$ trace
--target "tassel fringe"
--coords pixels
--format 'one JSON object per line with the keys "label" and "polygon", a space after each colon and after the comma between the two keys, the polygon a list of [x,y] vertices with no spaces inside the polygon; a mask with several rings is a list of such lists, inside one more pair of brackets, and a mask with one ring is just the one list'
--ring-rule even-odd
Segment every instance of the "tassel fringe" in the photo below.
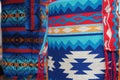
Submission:
{"label": "tassel fringe", "polygon": [[[105,75],[105,80],[117,80],[117,76],[116,63],[115,54],[113,50],[111,54],[112,58],[112,61],[110,66],[109,63],[109,59],[107,50],[105,50],[105,64],[106,68]],[[120,78],[118,79],[119,80],[120,80]],[[119,75],[120,75],[120,74],[119,73]]]}
{"label": "tassel fringe", "polygon": [[109,74],[110,76],[109,71],[109,65],[108,54],[106,50],[105,51],[105,64],[106,68],[105,75],[105,80],[110,80],[110,77]]}

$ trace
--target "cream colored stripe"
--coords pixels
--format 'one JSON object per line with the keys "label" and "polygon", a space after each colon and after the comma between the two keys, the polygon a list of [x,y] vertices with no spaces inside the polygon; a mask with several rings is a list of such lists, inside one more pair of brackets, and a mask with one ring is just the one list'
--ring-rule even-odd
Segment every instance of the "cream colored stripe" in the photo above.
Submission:
{"label": "cream colored stripe", "polygon": [[102,25],[100,26],[79,26],[65,27],[51,27],[48,29],[48,33],[51,34],[66,34],[73,33],[86,32],[102,32],[103,30],[103,26]]}

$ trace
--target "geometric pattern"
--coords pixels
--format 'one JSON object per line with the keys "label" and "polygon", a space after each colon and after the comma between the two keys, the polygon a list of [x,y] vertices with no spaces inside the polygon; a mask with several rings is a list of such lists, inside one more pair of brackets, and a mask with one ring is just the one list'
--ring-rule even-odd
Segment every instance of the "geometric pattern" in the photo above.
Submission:
{"label": "geometric pattern", "polygon": [[[81,35],[77,35],[76,37],[76,35],[72,35],[68,36],[67,35],[62,37],[62,36],[56,38],[56,36],[54,37],[48,37],[49,42],[48,40],[49,49],[50,48],[54,48],[61,49],[62,46],[63,49],[67,49],[67,47],[69,47],[73,49],[73,50],[77,48],[79,46],[84,50],[88,47],[92,46],[90,47],[94,49],[96,49],[100,44],[104,44],[103,43],[102,33],[101,35],[95,35],[97,34],[90,36],[91,35],[86,35],[86,36],[82,34]],[[91,40],[90,38],[91,36]],[[84,38],[86,39],[83,39]]]}
{"label": "geometric pattern", "polygon": [[89,54],[93,51],[69,51],[73,54],[69,54],[65,55],[67,56],[67,58],[63,58],[63,61],[65,62],[60,62],[61,66],[61,67],[59,68],[64,69],[64,73],[68,73],[67,78],[70,78],[74,80],[79,80],[83,79],[86,80],[93,79],[91,80],[95,79],[96,80],[100,78],[95,75],[96,74],[103,74],[105,73],[101,70],[105,70],[105,67],[104,62],[100,62],[104,60],[104,58],[97,58],[95,57],[99,54]]}
{"label": "geometric pattern", "polygon": [[68,0],[61,0],[54,2],[49,5],[48,26],[49,26],[48,35],[48,63],[49,61],[48,68],[48,76],[49,80],[82,80],[80,79],[89,80],[103,80],[105,76],[104,77],[105,69],[104,55],[103,40],[103,31],[102,16],[101,12],[102,8],[102,0]]}
{"label": "geometric pattern", "polygon": [[[19,33],[15,33],[17,34],[14,34],[12,39],[14,40],[11,40],[13,44],[17,47],[23,44],[24,43],[24,39]],[[4,41],[4,40],[3,39],[3,41]]]}
{"label": "geometric pattern", "polygon": [[41,45],[43,41],[42,35],[43,36],[42,34],[45,34],[42,32],[37,32],[23,31],[14,31],[14,32],[7,30],[6,29],[3,35],[2,33],[3,37],[2,39],[3,41],[3,48],[12,48],[27,49],[40,49]]}
{"label": "geometric pattern", "polygon": [[56,68],[54,66],[54,62],[56,62],[51,59],[53,58],[49,56],[48,64],[49,66],[49,70],[53,71],[53,68]]}
{"label": "geometric pattern", "polygon": [[49,17],[48,19],[50,21],[48,23],[49,27],[62,26],[74,25],[85,24],[90,24],[101,23],[102,21],[102,17],[101,12],[92,12],[90,13],[75,14],[71,14],[58,16]]}
{"label": "geometric pattern", "polygon": [[38,65],[37,67],[38,61],[37,57],[38,59],[38,54],[24,53],[25,54],[15,53],[6,53],[4,52],[2,61],[3,65],[2,66],[4,70],[4,74],[7,76],[12,78],[14,76],[18,76],[19,79],[20,77],[24,78],[31,74],[31,75],[35,75],[36,74],[38,70]]}
{"label": "geometric pattern", "polygon": [[[55,47],[48,47],[48,52],[49,52],[48,56],[49,58],[48,63],[49,61],[48,67],[49,65],[48,69],[49,79],[54,80],[76,80],[77,79],[72,79],[74,78],[74,75],[80,75],[80,73],[82,77],[82,75],[86,75],[87,77],[87,71],[90,71],[92,76],[88,76],[90,77],[95,77],[93,78],[89,78],[89,79],[94,80],[102,80],[104,79],[104,75],[105,67],[104,60],[103,43],[101,43],[96,49],[92,48],[90,48],[90,46],[85,49],[83,49],[79,46],[75,48],[77,49],[73,49],[70,47],[65,48],[67,49],[62,48],[62,47],[59,49]],[[71,74],[75,73],[73,76],[72,74],[69,78],[68,76],[71,72]],[[92,71],[93,69],[93,72],[96,71],[96,74],[92,73]],[[92,67],[97,66],[94,68]],[[80,80],[78,78],[77,80]],[[88,80],[88,79],[84,79],[87,80]],[[81,79],[83,78],[79,78]],[[102,65],[99,65],[100,64]],[[78,67],[79,66],[81,67]],[[66,72],[67,71],[69,72]]]}
{"label": "geometric pattern", "polygon": [[[19,4],[10,4],[6,6],[2,6],[2,16],[1,14],[2,22],[2,27],[13,27],[18,26],[19,27],[23,27],[26,19],[25,18],[25,6],[21,3]],[[17,7],[16,8],[16,6],[17,6]]]}
{"label": "geometric pattern", "polygon": [[[119,50],[119,42],[118,38],[119,40],[118,36],[119,32],[118,30],[119,24],[118,9],[118,5],[117,1],[119,0],[103,0],[103,7],[102,11],[103,17],[104,33],[104,42],[105,56],[106,60],[105,58],[106,67],[106,71],[105,76],[106,76],[105,78],[106,80],[111,79],[116,80],[117,78],[117,71],[116,66],[117,66],[116,64],[117,60],[116,62],[117,57],[115,55],[119,53],[115,53]],[[110,60],[109,59],[110,57]],[[109,63],[110,62],[110,65]]]}
{"label": "geometric pattern", "polygon": [[68,3],[68,0],[63,1],[59,0],[61,1],[58,1],[49,5],[49,16],[54,16],[61,15],[72,14],[76,13],[74,14],[79,13],[94,12],[100,12],[102,7],[101,8],[102,4],[101,5],[102,1],[100,0],[70,0]]}
{"label": "geometric pattern", "polygon": [[[72,34],[72,35],[67,34],[59,35],[55,34],[51,36],[49,33],[48,42],[48,58],[49,56],[48,62],[49,62],[48,66],[49,72],[48,70],[49,75],[49,79],[54,80],[77,80],[82,79],[89,80],[87,79],[96,80],[103,80],[104,78],[104,72],[105,68],[103,44],[103,34],[99,35],[98,36],[95,32],[95,35],[89,35],[93,33],[89,33],[86,37],[83,32],[83,34],[79,33],[81,34],[77,35]],[[96,66],[98,67],[96,68],[92,68],[95,66]],[[79,76],[83,76],[82,78],[79,78]],[[87,75],[89,73],[90,73],[88,77]],[[73,75],[78,75],[78,77],[76,76]],[[84,77],[85,74],[86,77]],[[102,65],[100,66],[97,65]],[[78,67],[79,66],[81,67]],[[88,73],[87,72],[88,70]]]}
{"label": "geometric pattern", "polygon": [[66,34],[76,34],[82,32],[82,33],[85,32],[83,33],[88,32],[86,33],[95,32],[102,32],[103,31],[102,28],[103,30],[102,26],[104,25],[100,24],[99,25],[95,26],[97,25],[76,25],[72,26],[60,27],[49,27],[49,32],[48,30],[49,34],[50,35],[63,34],[63,35]]}
{"label": "geometric pattern", "polygon": [[117,8],[116,3],[117,5],[116,1],[118,0],[110,0],[112,1],[107,0],[102,3],[104,3],[103,6],[103,11],[102,9],[103,17],[104,31],[104,42],[105,48],[106,50],[110,50],[111,51],[112,50],[113,51],[118,49],[118,27],[117,29],[118,25],[118,21],[117,23],[118,20],[116,12],[117,14]]}
{"label": "geometric pattern", "polygon": [[[46,24],[42,30],[39,30],[40,22],[40,4],[41,3],[37,2],[41,0],[33,0],[35,4],[32,4],[32,9],[28,8],[29,7],[27,3],[30,3],[28,2],[24,2],[29,0],[2,0],[2,16],[1,14],[2,22],[2,30],[3,48],[3,54],[2,65],[4,73],[4,75],[12,79],[14,77],[18,77],[18,80],[26,80],[26,78],[30,75],[32,75],[32,79],[30,80],[34,80],[38,77],[39,77],[40,80],[43,80],[44,76],[44,58],[46,58],[42,55],[39,55],[40,50],[43,42],[43,38],[46,30]],[[28,13],[29,11],[34,12],[34,18],[30,17],[31,16],[31,12],[30,15]],[[35,25],[35,29],[27,29],[30,27],[34,28],[33,27],[28,25]],[[43,76],[38,76],[37,76],[38,74]],[[30,24],[26,23],[29,22],[30,20]],[[33,7],[34,5],[34,9]],[[26,9],[27,7],[27,11]],[[29,16],[29,18],[27,17]],[[40,56],[40,60],[39,58]],[[44,54],[45,56],[45,53]]]}

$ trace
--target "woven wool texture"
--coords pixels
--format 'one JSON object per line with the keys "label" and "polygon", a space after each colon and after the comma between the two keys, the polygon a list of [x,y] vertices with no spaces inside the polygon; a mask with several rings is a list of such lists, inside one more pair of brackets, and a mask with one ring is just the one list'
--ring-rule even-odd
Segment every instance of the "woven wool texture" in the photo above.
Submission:
{"label": "woven wool texture", "polygon": [[103,32],[102,15],[101,10],[102,12],[102,0],[59,0],[59,1],[51,3],[49,6],[49,10],[48,27],[49,25],[48,34],[48,59],[49,57],[48,64],[48,78],[51,80],[104,80],[105,78],[105,60],[104,53]]}
{"label": "woven wool texture", "polygon": [[18,80],[22,80],[27,78],[28,76],[32,75],[31,79],[34,80],[37,78],[39,79],[37,80],[44,80],[44,59],[45,57],[41,54],[39,54],[40,52],[44,37],[46,26],[44,26],[44,27],[40,25],[40,18],[41,14],[40,9],[40,0],[3,0],[2,3],[2,31],[3,49],[3,54],[2,65],[4,72],[4,73],[7,77],[12,78],[17,77]]}
{"label": "woven wool texture", "polygon": [[[26,80],[30,76],[30,80],[119,80],[120,78],[120,66],[119,68],[120,63],[118,63],[120,50],[119,49],[119,40],[118,36],[120,23],[119,22],[120,15],[119,14],[119,0],[2,0],[2,16],[1,14],[2,22],[2,37],[3,53],[2,66],[5,76],[9,77],[10,79],[15,78],[18,80]],[[47,56],[47,51],[48,53],[48,59]]]}
{"label": "woven wool texture", "polygon": [[[103,0],[103,8],[102,13],[103,17],[104,31],[104,44],[105,54],[106,68],[106,72],[105,74],[106,78],[104,79],[108,80],[112,79],[113,80],[117,80],[118,76],[117,78],[117,72],[116,72],[118,68],[117,65],[118,67],[118,55],[119,45],[118,46],[119,41],[118,38],[119,40],[118,35],[119,22],[118,7],[118,0]],[[117,58],[116,56],[117,54]]]}

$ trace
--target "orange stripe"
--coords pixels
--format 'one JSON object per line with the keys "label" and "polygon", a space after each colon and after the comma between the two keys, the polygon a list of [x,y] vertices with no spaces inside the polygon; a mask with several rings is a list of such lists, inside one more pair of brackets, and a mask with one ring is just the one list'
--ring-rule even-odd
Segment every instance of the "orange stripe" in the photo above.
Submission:
{"label": "orange stripe", "polygon": [[[2,61],[2,64],[8,66],[15,66],[16,67],[23,66],[27,67],[25,66],[29,66],[33,67],[38,66],[38,63],[14,63],[10,62]],[[40,68],[42,66],[43,68],[44,64],[42,63],[40,63]]]}
{"label": "orange stripe", "polygon": [[[25,13],[17,13],[15,14],[11,14],[1,15],[1,17],[2,19],[8,17],[6,18],[11,18],[15,17],[20,18],[18,17],[25,17]],[[15,15],[15,16],[14,17],[14,15]],[[22,16],[20,16],[20,15],[21,15]]]}
{"label": "orange stripe", "polygon": [[41,51],[39,50],[27,49],[12,49],[8,48],[10,49],[4,49],[3,47],[3,52],[7,52],[16,53],[32,53],[30,52],[34,53],[38,53],[37,54]]}
{"label": "orange stripe", "polygon": [[41,5],[46,5],[50,4],[50,2],[40,2]]}

